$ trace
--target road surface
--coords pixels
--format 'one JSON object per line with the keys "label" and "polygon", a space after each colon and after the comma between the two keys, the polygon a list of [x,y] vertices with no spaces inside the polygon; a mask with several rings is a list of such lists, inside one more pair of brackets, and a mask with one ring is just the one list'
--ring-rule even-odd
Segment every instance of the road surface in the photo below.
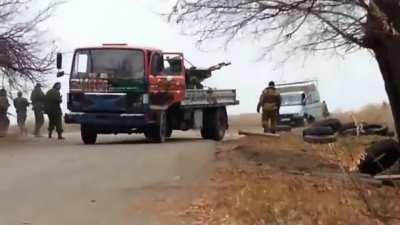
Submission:
{"label": "road surface", "polygon": [[178,134],[179,138],[175,138],[162,145],[145,143],[141,136],[108,136],[100,137],[99,144],[92,146],[85,146],[80,143],[79,133],[67,134],[67,141],[27,138],[16,138],[0,139],[0,225],[19,225],[23,224],[42,225],[125,225],[168,224],[167,220],[161,217],[155,202],[164,203],[170,201],[177,203],[188,201],[196,195],[195,186],[203,181],[207,180],[213,169],[213,165],[215,146],[214,142],[200,140],[196,134]]}

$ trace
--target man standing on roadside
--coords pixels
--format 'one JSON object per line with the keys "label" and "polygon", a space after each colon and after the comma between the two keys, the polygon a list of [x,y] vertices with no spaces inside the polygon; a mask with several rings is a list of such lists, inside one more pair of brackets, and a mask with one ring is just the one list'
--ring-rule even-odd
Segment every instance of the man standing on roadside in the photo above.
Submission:
{"label": "man standing on roadside", "polygon": [[10,122],[8,118],[8,109],[10,105],[8,101],[7,94],[6,90],[2,88],[1,90],[0,88],[0,137],[2,137],[6,135],[9,125]]}
{"label": "man standing on roadside", "polygon": [[35,126],[33,134],[37,137],[41,137],[41,134],[40,130],[44,123],[44,118],[43,111],[44,113],[45,95],[41,88],[41,84],[38,83],[33,90],[30,97],[33,107],[34,114],[35,118]]}
{"label": "man standing on roadside", "polygon": [[59,141],[65,139],[62,135],[63,130],[62,125],[62,110],[60,106],[62,102],[62,97],[60,92],[61,88],[61,84],[62,83],[58,82],[54,84],[53,88],[48,91],[45,96],[46,101],[45,105],[45,109],[49,119],[48,136],[50,138],[52,138],[52,132],[56,129],[58,136]]}
{"label": "man standing on roadside", "polygon": [[27,99],[23,97],[23,94],[20,90],[17,94],[18,97],[14,99],[14,106],[16,110],[17,118],[17,123],[20,129],[20,134],[23,135],[27,135],[27,130],[25,124],[27,116],[27,108],[29,105],[29,103]]}
{"label": "man standing on roadside", "polygon": [[271,81],[266,89],[264,89],[260,97],[259,102],[257,106],[257,111],[259,114],[261,107],[262,109],[262,123],[264,130],[265,133],[269,132],[274,133],[276,132],[277,120],[278,120],[279,112],[281,104],[281,96],[279,92],[275,87],[275,82]]}

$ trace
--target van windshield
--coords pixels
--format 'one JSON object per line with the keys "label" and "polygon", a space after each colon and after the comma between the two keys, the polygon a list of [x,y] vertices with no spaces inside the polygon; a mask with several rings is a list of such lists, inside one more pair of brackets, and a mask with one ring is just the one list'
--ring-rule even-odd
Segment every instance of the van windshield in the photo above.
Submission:
{"label": "van windshield", "polygon": [[298,105],[302,105],[302,95],[301,93],[298,93],[294,94],[282,94],[281,96],[282,100],[281,105],[283,106]]}
{"label": "van windshield", "polygon": [[123,49],[90,49],[88,50],[80,50],[75,53],[73,70],[72,73],[72,78],[78,79],[89,78],[103,78],[111,80],[143,80],[145,75],[144,54],[141,50]]}

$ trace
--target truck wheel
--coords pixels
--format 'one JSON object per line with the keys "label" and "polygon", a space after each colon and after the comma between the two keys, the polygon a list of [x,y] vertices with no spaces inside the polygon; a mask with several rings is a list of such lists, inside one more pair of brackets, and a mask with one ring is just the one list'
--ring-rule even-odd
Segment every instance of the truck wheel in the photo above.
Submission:
{"label": "truck wheel", "polygon": [[81,125],[81,138],[84,144],[88,145],[92,145],[96,143],[97,138],[97,134],[96,130],[93,126],[85,125]]}
{"label": "truck wheel", "polygon": [[203,121],[204,121],[203,127],[201,131],[201,134],[204,139],[211,139],[216,141],[220,141],[224,138],[227,127],[227,115],[225,107],[220,107],[222,108],[214,108],[205,110],[204,115]]}
{"label": "truck wheel", "polygon": [[172,134],[172,129],[170,133],[169,131],[167,121],[166,113],[165,112],[161,112],[160,111],[158,124],[155,125],[149,128],[148,129],[145,133],[146,138],[152,142],[157,143],[163,143],[165,142],[167,137],[168,137],[168,134]]}

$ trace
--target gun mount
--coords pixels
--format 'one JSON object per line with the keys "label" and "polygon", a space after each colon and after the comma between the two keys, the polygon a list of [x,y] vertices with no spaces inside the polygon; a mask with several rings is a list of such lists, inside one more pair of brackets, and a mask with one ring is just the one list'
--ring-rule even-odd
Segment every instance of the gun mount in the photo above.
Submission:
{"label": "gun mount", "polygon": [[213,72],[217,70],[219,70],[226,66],[230,66],[232,64],[229,62],[223,62],[216,65],[208,67],[209,68],[202,68],[192,67],[187,70],[187,85],[189,89],[203,89],[204,87],[205,86],[201,83],[205,80],[211,77]]}

